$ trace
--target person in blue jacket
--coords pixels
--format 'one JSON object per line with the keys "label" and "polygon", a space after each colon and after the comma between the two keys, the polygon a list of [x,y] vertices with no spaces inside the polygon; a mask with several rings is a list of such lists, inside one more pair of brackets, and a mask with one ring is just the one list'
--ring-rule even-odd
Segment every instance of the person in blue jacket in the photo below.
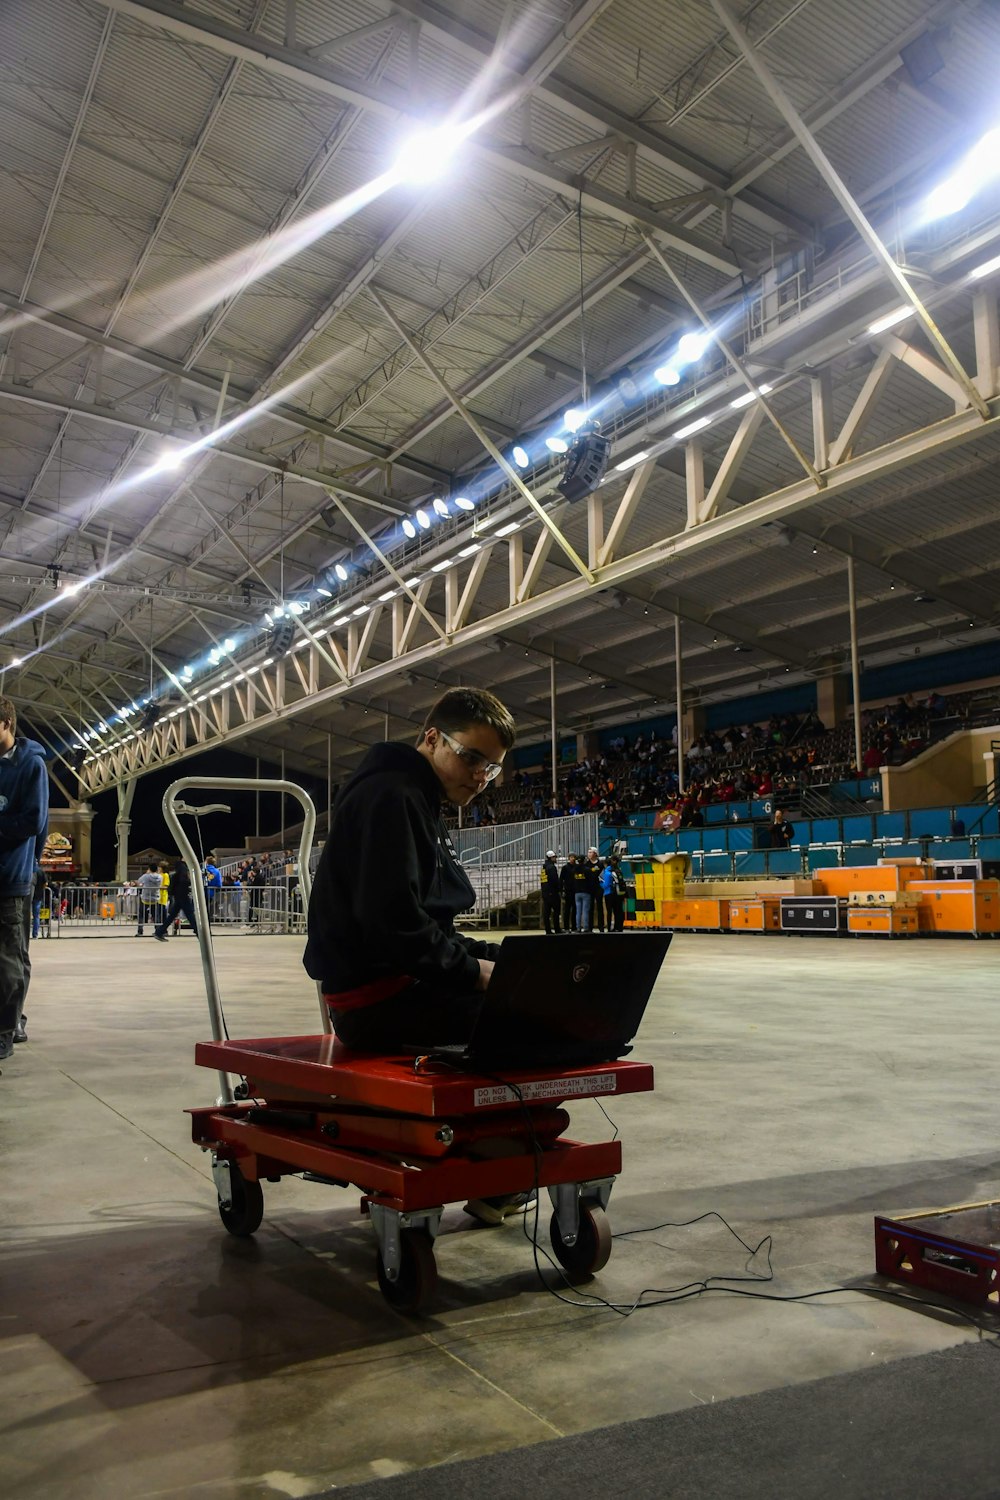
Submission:
{"label": "person in blue jacket", "polygon": [[17,736],[17,712],[12,700],[0,695],[0,1060],[10,1056],[15,1042],[27,1041],[24,1007],[31,971],[29,952],[33,894],[37,864],[44,847],[48,822],[48,778],[43,747],[33,740]]}

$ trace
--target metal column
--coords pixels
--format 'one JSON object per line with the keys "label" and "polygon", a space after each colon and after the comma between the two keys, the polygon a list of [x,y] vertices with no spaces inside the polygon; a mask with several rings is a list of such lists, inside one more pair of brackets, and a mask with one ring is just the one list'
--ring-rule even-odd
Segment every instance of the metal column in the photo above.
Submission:
{"label": "metal column", "polygon": [[681,620],[679,615],[675,615],[675,662],[676,684],[677,746],[677,763],[678,789],[682,794],[685,790],[683,732],[683,702],[681,640]]}
{"label": "metal column", "polygon": [[551,753],[552,760],[551,775],[552,805],[557,806],[558,802],[557,728],[556,723],[556,692],[555,659],[553,656],[550,660],[550,719]]}
{"label": "metal column", "polygon": [[862,773],[862,737],[861,714],[860,675],[857,625],[857,609],[855,575],[855,565],[853,557],[848,557],[848,582],[852,687],[854,715],[855,760],[859,777]]}

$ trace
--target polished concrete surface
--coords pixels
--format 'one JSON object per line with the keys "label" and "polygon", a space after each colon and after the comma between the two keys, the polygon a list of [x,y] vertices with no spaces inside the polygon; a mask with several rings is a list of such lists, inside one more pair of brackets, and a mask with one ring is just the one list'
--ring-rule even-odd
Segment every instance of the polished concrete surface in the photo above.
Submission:
{"label": "polished concrete surface", "polygon": [[[623,1317],[598,1305],[565,1306],[540,1286],[520,1224],[476,1229],[456,1205],[447,1210],[438,1243],[439,1297],[429,1317],[407,1321],[386,1307],[375,1284],[372,1229],[360,1218],[358,1193],[290,1179],[265,1189],[265,1222],[253,1241],[235,1241],[221,1229],[208,1159],[192,1143],[184,1107],[213,1101],[216,1076],[193,1066],[193,1043],[209,1034],[198,947],[189,936],[162,944],[61,938],[35,943],[28,1044],[18,1048],[0,1078],[2,1301],[0,1305],[0,1416],[4,1494],[29,1500],[204,1496],[211,1500],[291,1496],[856,1369],[978,1338],[961,1319],[871,1297],[873,1214],[1000,1196],[1000,1166],[994,1061],[1000,945],[985,941],[822,940],[771,935],[681,936],[673,941],[635,1052],[656,1065],[657,1090],[607,1106],[624,1139],[625,1167],[610,1204],[614,1231],[636,1230],[587,1289],[621,1305],[713,1276],[744,1277],[748,1256],[716,1219],[672,1227],[712,1211],[723,1215],[751,1246],[772,1235],[773,1284],[742,1289],[786,1296],[843,1286],[847,1294],[790,1304],[711,1293]],[[293,1035],[318,1030],[315,993],[300,967],[300,939],[227,935],[216,949],[231,1036]],[[606,1139],[611,1129],[592,1100],[572,1107],[576,1136]]]}

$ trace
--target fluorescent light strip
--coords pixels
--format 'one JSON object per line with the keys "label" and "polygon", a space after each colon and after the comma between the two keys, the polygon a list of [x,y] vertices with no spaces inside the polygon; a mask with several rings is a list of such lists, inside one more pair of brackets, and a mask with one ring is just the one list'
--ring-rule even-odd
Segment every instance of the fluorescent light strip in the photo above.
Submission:
{"label": "fluorescent light strip", "polygon": [[739,409],[748,405],[755,400],[758,395],[765,395],[770,393],[773,388],[767,383],[761,385],[752,391],[747,391],[729,403],[732,409]]}
{"label": "fluorescent light strip", "polygon": [[703,429],[710,425],[712,419],[707,416],[700,418],[675,432],[672,436],[679,440],[687,437],[698,431]]}
{"label": "fluorescent light strip", "polygon": [[625,471],[637,465],[645,460],[649,457],[649,450],[643,450],[618,463],[615,467],[616,472]]}
{"label": "fluorescent light strip", "polygon": [[991,274],[996,271],[1000,270],[1000,254],[977,267],[969,273],[970,279],[979,279]]}
{"label": "fluorescent light strip", "polygon": [[507,524],[496,532],[496,537],[501,538],[511,534],[519,530],[521,522],[517,521],[512,521]]}
{"label": "fluorescent light strip", "polygon": [[869,334],[877,334],[887,330],[911,316],[915,310],[910,306],[903,306],[896,309],[871,323],[866,330]]}

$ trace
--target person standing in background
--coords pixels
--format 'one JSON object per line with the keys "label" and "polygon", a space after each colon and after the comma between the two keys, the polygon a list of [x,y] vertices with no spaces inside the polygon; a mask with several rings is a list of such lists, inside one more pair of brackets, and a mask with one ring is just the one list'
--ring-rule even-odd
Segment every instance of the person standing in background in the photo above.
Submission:
{"label": "person standing in background", "polygon": [[147,919],[155,925],[159,918],[159,904],[162,885],[162,877],[154,864],[149,864],[137,881],[138,902],[137,930],[135,935],[141,938],[144,934],[144,924]]}
{"label": "person standing in background", "polygon": [[560,879],[554,851],[549,850],[546,854],[541,873],[541,885],[544,931],[549,935],[558,935],[560,931]]}

